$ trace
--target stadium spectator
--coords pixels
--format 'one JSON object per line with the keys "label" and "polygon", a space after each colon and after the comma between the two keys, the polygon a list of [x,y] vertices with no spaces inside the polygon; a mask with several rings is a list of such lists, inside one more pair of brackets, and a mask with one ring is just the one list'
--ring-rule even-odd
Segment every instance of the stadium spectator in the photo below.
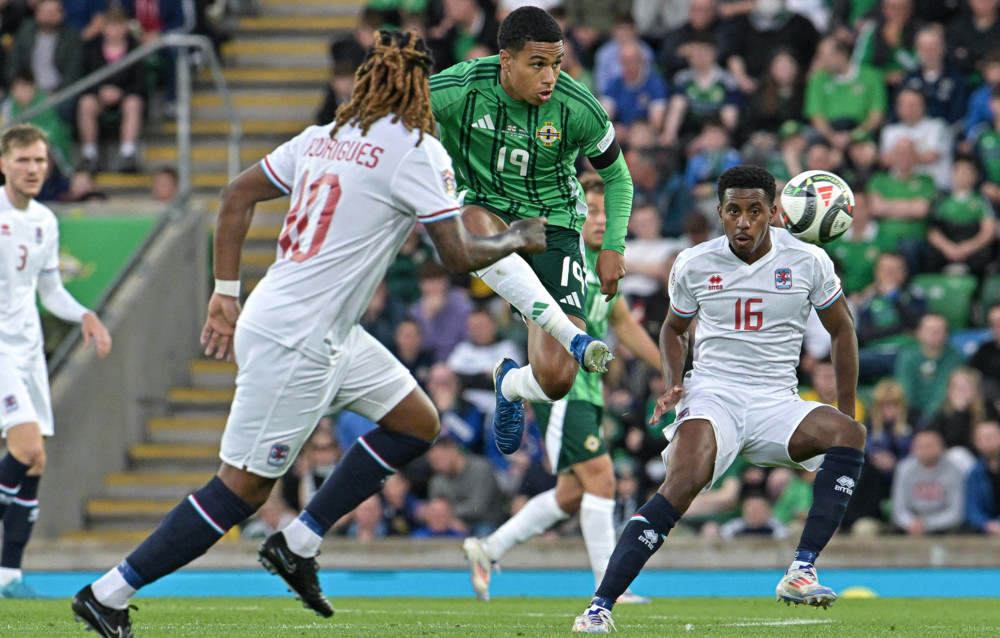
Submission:
{"label": "stadium spectator", "polygon": [[418,527],[424,505],[412,492],[409,480],[401,473],[396,473],[387,478],[382,490],[382,513],[386,528],[386,534],[390,536],[409,536],[412,531]]}
{"label": "stadium spectator", "polygon": [[[888,109],[886,87],[879,72],[867,66],[854,63],[851,58],[851,46],[836,38],[826,37],[818,45],[814,71],[807,80],[804,104],[804,114],[818,134],[824,138],[837,149],[845,150],[850,142],[852,134],[875,133],[884,121]],[[846,95],[850,95],[852,99],[842,99]]]}
{"label": "stadium spectator", "polygon": [[[852,304],[856,304],[859,297],[873,281],[876,264],[881,253],[875,241],[877,229],[875,224],[871,222],[864,192],[855,190],[856,205],[853,211],[854,221],[848,231],[836,241],[825,245],[824,248],[833,259],[840,272],[845,293]],[[874,142],[869,140],[867,153],[873,158],[877,155]],[[845,177],[850,185],[854,183],[849,178]]]}
{"label": "stadium spectator", "polygon": [[974,463],[975,455],[973,449],[972,431],[976,424],[984,420],[996,420],[999,416],[985,400],[982,391],[980,374],[975,370],[965,366],[954,369],[948,377],[945,395],[940,407],[926,421],[923,428],[937,431],[941,436],[949,458],[966,474]]}
{"label": "stadium spectator", "polygon": [[813,484],[815,480],[816,472],[809,471],[802,469],[790,470],[786,468],[773,468],[769,477],[769,482],[778,476],[780,472],[788,475],[788,480],[782,487],[778,496],[774,503],[772,511],[773,517],[789,527],[790,533],[800,531],[806,520],[812,504],[813,494]]}
{"label": "stadium spectator", "polygon": [[945,454],[945,448],[939,432],[931,430],[920,430],[913,437],[911,455],[899,462],[894,478],[892,489],[892,522],[900,530],[910,536],[921,536],[959,531],[965,520],[965,475]]}
{"label": "stadium spectator", "polygon": [[[121,6],[125,11],[141,28],[140,43],[145,44],[155,40],[163,34],[172,33],[190,33],[195,28],[197,17],[193,2],[188,1],[166,0],[121,0]],[[171,119],[176,113],[176,71],[177,49],[168,48],[160,51],[158,62],[162,70],[162,80],[161,85],[164,92],[164,115]]]}
{"label": "stadium spectator", "polygon": [[[833,362],[829,359],[824,359],[816,362],[810,374],[810,384],[809,388],[800,392],[800,396],[805,400],[818,402],[837,407],[838,393],[836,372]],[[865,407],[862,401],[855,397],[855,414],[858,421],[865,422],[866,414]]]}
{"label": "stadium spectator", "polygon": [[171,203],[178,195],[178,186],[179,178],[177,170],[173,167],[169,166],[162,166],[155,169],[152,173],[150,195],[153,201],[164,203]]}
{"label": "stadium spectator", "polygon": [[979,176],[977,166],[971,158],[959,156],[954,162],[951,173],[950,192],[943,200],[935,203],[930,212],[927,251],[924,268],[929,272],[970,272],[982,280],[995,255],[997,242],[996,235],[997,225],[993,206],[975,189]]}
{"label": "stadium spectator", "polygon": [[747,101],[741,113],[740,121],[741,137],[745,140],[752,132],[765,131],[776,134],[786,121],[797,121],[801,119],[804,105],[805,79],[798,62],[788,49],[777,49],[770,61],[764,79]]}
{"label": "stadium spectator", "polygon": [[68,190],[63,194],[57,197],[58,201],[65,202],[79,202],[102,201],[109,199],[106,193],[97,189],[95,184],[93,175],[85,171],[75,171],[70,178]]}
{"label": "stadium spectator", "polygon": [[1000,411],[1000,303],[986,309],[986,319],[991,335],[990,340],[985,342],[978,348],[969,361],[969,366],[979,371],[982,376],[984,396]]}
{"label": "stadium spectator", "polygon": [[483,457],[467,453],[453,437],[440,437],[427,453],[427,459],[434,473],[430,480],[428,491],[429,500],[442,497],[451,507],[455,517],[461,521],[469,534],[475,536],[487,536],[504,520],[506,513],[506,498],[500,488],[493,465]]}
{"label": "stadium spectator", "polygon": [[750,491],[741,498],[741,513],[739,517],[722,524],[718,531],[720,537],[727,540],[746,537],[781,539],[786,538],[789,533],[788,527],[773,515],[773,506],[764,493]]}
{"label": "stadium spectator", "polygon": [[427,391],[440,416],[442,436],[450,436],[458,441],[468,451],[482,455],[490,450],[484,443],[485,433],[485,416],[481,409],[463,397],[463,387],[459,378],[446,362],[438,362],[431,366],[427,382]]}
{"label": "stadium spectator", "polygon": [[867,190],[867,185],[871,178],[880,168],[878,161],[878,147],[873,136],[867,133],[859,133],[851,136],[847,150],[842,175],[852,187],[856,198],[863,198]]}
{"label": "stadium spectator", "polygon": [[879,147],[883,165],[891,165],[893,160],[890,156],[897,146],[900,140],[908,140],[912,143],[915,153],[913,172],[930,176],[938,190],[946,190],[950,183],[954,136],[946,121],[939,117],[932,117],[927,114],[924,95],[920,90],[904,86],[898,91],[895,101],[895,113],[898,121],[884,126],[880,134]]}
{"label": "stadium spectator", "polygon": [[758,78],[765,76],[769,62],[778,50],[786,49],[794,56],[800,68],[808,68],[815,54],[820,35],[810,20],[799,14],[787,10],[784,0],[756,0],[750,12],[733,20],[729,37],[733,39],[733,50],[725,60],[726,68],[733,74],[743,93],[752,95],[758,86]]}
{"label": "stadium spectator", "polygon": [[406,315],[406,306],[393,295],[384,278],[377,286],[360,320],[360,325],[379,342],[388,348],[392,349],[396,330],[400,322]]}
{"label": "stadium spectator", "polygon": [[409,316],[418,322],[424,336],[423,344],[431,353],[434,361],[445,361],[458,343],[466,338],[466,326],[467,318],[473,307],[467,291],[452,284],[450,272],[443,265],[431,259],[421,266],[418,273],[418,284],[420,296],[409,309]]}
{"label": "stadium spectator", "polygon": [[942,25],[934,23],[922,27],[917,33],[915,42],[916,52],[920,66],[906,75],[901,82],[900,87],[919,91],[925,99],[927,116],[933,118],[940,118],[947,122],[952,132],[959,127],[966,111],[968,92],[965,76],[959,71],[946,63],[946,53],[945,32]]}
{"label": "stadium spectator", "polygon": [[106,15],[110,4],[108,0],[63,0],[67,23],[77,32],[84,43],[89,43],[100,35],[105,23]]}
{"label": "stadium spectator", "polygon": [[343,455],[343,449],[335,437],[333,418],[324,415],[319,421],[316,428],[309,437],[295,461],[291,470],[282,477],[278,492],[286,506],[292,513],[292,519],[308,503],[325,480],[330,476]]}
{"label": "stadium spectator", "polygon": [[1000,83],[990,89],[989,107],[992,115],[990,123],[979,125],[972,133],[972,143],[973,151],[983,168],[985,178],[980,187],[980,193],[987,197],[995,209],[1000,205]]}
{"label": "stadium spectator", "polygon": [[866,205],[871,216],[878,221],[876,243],[882,251],[894,250],[904,256],[910,273],[920,272],[920,257],[926,242],[927,220],[931,204],[937,197],[937,190],[932,178],[915,170],[918,159],[918,152],[913,141],[904,136],[886,151],[887,170],[875,174],[869,181],[866,193]]}
{"label": "stadium spectator", "polygon": [[[71,128],[53,108],[31,117],[29,122],[44,132],[48,139],[49,152],[54,164],[52,168],[65,175],[71,174],[73,142]],[[15,74],[10,86],[10,93],[0,106],[0,119],[9,124],[23,112],[41,104],[48,98],[47,94],[36,85],[31,69],[25,68]]]}
{"label": "stadium spectator", "polygon": [[[384,22],[383,18],[378,11],[366,6],[359,16],[355,26],[348,35],[339,37],[330,42],[329,53],[332,68],[340,69],[344,72],[358,68],[364,60],[366,53],[374,42],[374,33]],[[332,121],[332,117],[321,122],[323,124]],[[350,93],[345,96],[349,99]]]}
{"label": "stadium spectator", "polygon": [[425,233],[419,224],[405,240],[398,254],[387,271],[385,279],[392,294],[409,306],[417,301],[421,296],[419,284],[419,272],[423,265],[434,259],[434,250],[426,240]]}
{"label": "stadium spectator", "polygon": [[967,110],[964,117],[963,132],[963,138],[960,143],[960,151],[967,153],[972,151],[976,135],[982,130],[983,126],[989,128],[993,120],[993,112],[991,108],[991,95],[993,88],[1000,84],[1000,48],[989,51],[980,64],[982,83],[971,92],[967,105]]}
{"label": "stadium spectator", "polygon": [[922,316],[915,331],[916,343],[903,348],[894,362],[894,376],[904,388],[908,406],[915,411],[920,422],[930,417],[938,408],[944,400],[947,387],[947,380],[955,369],[963,365],[964,360],[960,352],[950,344],[947,321],[941,314],[927,313]]}
{"label": "stadium spectator", "polygon": [[[112,111],[120,118],[118,154],[110,164],[110,173],[135,173],[139,171],[137,155],[139,138],[147,96],[145,67],[137,64],[123,69],[100,84],[83,93],[77,103],[76,125],[81,145],[80,149],[83,160],[81,169],[91,173],[99,172],[98,143],[102,116]],[[106,12],[100,34],[87,45],[85,52],[84,74],[89,74],[115,63],[137,47],[139,43],[129,34],[129,19],[119,8]]]}
{"label": "stadium spectator", "polygon": [[3,398],[3,411],[0,415],[0,430],[5,440],[5,453],[0,459],[0,517],[3,529],[2,551],[0,555],[0,598],[37,598],[41,595],[23,581],[22,568],[23,555],[39,512],[38,487],[45,468],[45,439],[54,433],[53,416],[37,301],[60,320],[80,324],[85,345],[95,342],[97,355],[103,359],[111,351],[112,341],[107,330],[95,313],[78,303],[63,287],[59,270],[59,236],[56,218],[50,209],[36,201],[47,168],[48,146],[44,133],[33,125],[23,124],[7,128],[0,137],[0,170],[6,179],[0,194],[0,210],[8,266],[0,270],[0,306],[3,310],[3,321],[0,327],[0,394]]}
{"label": "stadium spectator", "polygon": [[410,372],[422,386],[426,384],[430,367],[435,361],[433,352],[424,346],[424,331],[419,322],[410,318],[406,318],[399,321],[395,327],[393,343],[389,349],[392,353]]}
{"label": "stadium spectator", "polygon": [[892,372],[895,359],[901,347],[912,342],[912,335],[925,311],[924,300],[913,295],[907,288],[908,274],[905,260],[900,254],[888,252],[879,254],[874,269],[874,281],[855,297],[856,325],[864,379],[868,380],[877,379]]}
{"label": "stadium spectator", "polygon": [[[652,66],[654,59],[654,54],[650,46],[640,38],[633,20],[629,12],[623,12],[601,26],[601,32],[607,32],[609,24],[611,37],[597,48],[594,55],[593,69],[595,84],[600,95],[606,93],[612,81],[622,76],[622,68],[620,54],[620,48],[627,44],[637,46],[644,65]],[[598,12],[596,5],[588,3],[592,8],[587,12]]]}
{"label": "stadium spectator", "polygon": [[664,238],[661,233],[662,221],[656,209],[651,205],[635,206],[629,221],[629,236],[626,240],[626,275],[621,282],[620,289],[630,302],[645,305],[651,301],[651,297],[664,295],[670,260],[688,244],[683,240]]}
{"label": "stadium spectator", "polygon": [[[496,321],[492,314],[484,306],[473,310],[468,316],[466,324],[466,338],[458,343],[447,360],[449,367],[457,375],[463,389],[462,396],[476,406],[485,414],[491,417],[495,406],[495,390],[493,384],[493,369],[496,362],[505,358],[517,361],[523,360],[523,348],[512,341],[500,338]],[[465,444],[468,449],[478,449],[472,446]]]}
{"label": "stadium spectator", "polygon": [[968,81],[974,82],[982,70],[980,65],[991,53],[1000,49],[1000,10],[995,0],[967,0],[968,10],[949,22],[947,26],[947,48],[950,60],[959,70],[965,74]]}
{"label": "stadium spectator", "polygon": [[711,221],[714,233],[719,233],[722,229],[717,206],[716,182],[724,171],[740,164],[739,151],[731,144],[731,130],[719,122],[710,120],[703,123],[699,134],[687,146],[688,159],[685,171],[685,182],[694,200],[694,208]]}
{"label": "stadium spectator", "polygon": [[879,11],[875,19],[862,26],[859,32],[854,53],[855,62],[868,65],[879,71],[890,90],[894,92],[905,75],[918,68],[918,61],[914,51],[914,41],[916,33],[923,23],[913,12],[913,0],[881,0]]}
{"label": "stadium spectator", "polygon": [[444,14],[442,21],[428,30],[429,43],[433,52],[437,69],[442,70],[467,59],[467,54],[474,46],[485,47],[491,55],[497,53],[497,37],[499,28],[492,2],[485,0],[444,0],[443,5]]}
{"label": "stadium spectator", "polygon": [[677,212],[684,213],[688,211],[683,201],[688,197],[682,179],[678,181],[673,178],[664,179],[663,175],[667,174],[666,165],[667,157],[653,149],[630,148],[624,155],[632,178],[634,191],[633,207],[641,205],[653,205],[667,226],[668,224],[675,229],[673,235],[677,235],[678,221],[674,218]]}
{"label": "stadium spectator", "polygon": [[[315,611],[328,618],[334,611],[320,588],[315,557],[329,528],[380,489],[385,478],[429,450],[441,426],[433,405],[405,368],[357,324],[367,300],[420,215],[446,263],[459,272],[474,270],[515,251],[537,252],[544,249],[544,224],[527,219],[490,238],[468,234],[457,214],[459,203],[441,177],[450,164],[442,146],[435,140],[428,82],[433,63],[424,41],[414,34],[382,30],[360,73],[353,100],[328,127],[309,127],[224,187],[215,237],[215,286],[202,336],[207,356],[232,359],[231,344],[240,349],[240,371],[228,425],[222,438],[220,471],[206,485],[180,502],[145,541],[118,566],[75,594],[71,607],[82,620],[101,633],[131,634],[128,600],[144,585],[173,572],[198,557],[259,508],[329,406],[336,410],[348,408],[380,423],[352,446],[297,519],[258,548],[260,559]],[[295,202],[311,184],[294,179],[305,172],[319,176],[313,186],[330,191],[332,170],[342,183],[353,183],[340,199],[340,215],[331,215],[325,197],[311,198],[298,219],[308,221],[298,239],[313,251],[309,260],[297,244],[279,248],[279,261],[254,289],[241,312],[239,304],[239,253],[250,219],[246,213],[259,202],[290,194]],[[358,140],[386,149],[371,165],[304,152],[313,141]]]}
{"label": "stadium spectator", "polygon": [[689,66],[691,51],[690,43],[710,41],[714,44],[719,59],[727,60],[731,50],[728,35],[728,28],[718,16],[716,0],[690,0],[686,22],[665,35],[660,45],[658,57],[659,65],[666,78],[673,78],[678,73]]}
{"label": "stadium spectator", "polygon": [[628,136],[628,127],[638,120],[648,121],[654,135],[658,135],[662,132],[666,116],[668,91],[666,83],[652,64],[643,58],[640,47],[635,42],[624,42],[619,47],[619,61],[622,74],[610,80],[601,96],[601,102],[616,127],[617,135]]}
{"label": "stadium spectator", "polygon": [[[30,69],[37,86],[47,94],[51,94],[67,86],[82,77],[84,56],[82,43],[74,29],[65,22],[65,14],[61,0],[41,0],[34,6],[34,17],[22,23],[15,36],[5,70],[8,87],[16,74],[25,69]],[[58,112],[66,122],[74,121],[75,101],[69,100],[56,107]]]}
{"label": "stadium spectator", "polygon": [[464,538],[467,534],[464,523],[453,514],[452,504],[445,498],[441,497],[433,497],[423,509],[423,516],[425,524],[413,530],[409,537],[414,539],[447,538],[459,539]]}
{"label": "stadium spectator", "polygon": [[644,39],[651,42],[660,40],[666,32],[679,28],[684,24],[690,9],[690,5],[696,0],[632,0],[632,15],[637,29]]}
{"label": "stadium spectator", "polygon": [[7,76],[7,60],[9,55],[10,43],[22,23],[31,17],[32,13],[24,0],[0,0],[0,39],[5,43],[0,48],[0,88],[4,94],[9,90],[9,80]]}
{"label": "stadium spectator", "polygon": [[387,534],[387,526],[383,516],[382,502],[379,494],[375,494],[361,502],[353,512],[349,514],[346,530],[346,535],[362,543],[367,543],[378,538],[384,538]]}
{"label": "stadium spectator", "polygon": [[338,108],[343,104],[349,101],[354,86],[354,73],[357,67],[345,62],[339,61],[333,64],[329,81],[324,88],[323,100],[316,112],[314,120],[317,125],[323,125],[334,120]]}
{"label": "stadium spectator", "polygon": [[976,532],[995,537],[1000,537],[1000,422],[991,420],[978,422],[973,431],[973,441],[978,457],[976,464],[968,477],[966,487],[966,521],[969,528]]}
{"label": "stadium spectator", "polygon": [[717,63],[715,46],[710,39],[692,39],[687,45],[690,67],[679,72],[673,79],[673,91],[669,102],[667,118],[660,142],[663,146],[684,148],[693,137],[700,133],[705,122],[716,120],[721,121],[728,131],[735,132],[739,123],[740,96],[735,79]]}

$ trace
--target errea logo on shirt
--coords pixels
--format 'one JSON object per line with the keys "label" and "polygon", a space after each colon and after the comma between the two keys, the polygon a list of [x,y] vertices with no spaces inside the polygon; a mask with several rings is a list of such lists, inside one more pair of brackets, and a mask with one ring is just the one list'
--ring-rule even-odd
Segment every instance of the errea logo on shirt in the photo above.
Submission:
{"label": "errea logo on shirt", "polygon": [[716,274],[709,277],[708,291],[719,291],[723,290],[722,279],[721,275]]}

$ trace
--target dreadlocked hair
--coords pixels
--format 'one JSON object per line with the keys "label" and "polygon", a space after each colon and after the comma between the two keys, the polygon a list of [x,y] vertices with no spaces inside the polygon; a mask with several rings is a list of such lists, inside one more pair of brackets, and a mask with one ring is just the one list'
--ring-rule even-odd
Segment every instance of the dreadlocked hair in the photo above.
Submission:
{"label": "dreadlocked hair", "polygon": [[355,73],[355,83],[350,101],[340,107],[335,115],[335,124],[330,134],[332,138],[343,125],[357,124],[365,135],[374,122],[387,115],[394,114],[393,123],[400,122],[410,131],[419,130],[420,134],[417,144],[421,142],[424,134],[435,135],[435,123],[430,103],[429,80],[434,63],[431,53],[423,39],[414,32],[403,32],[396,30],[378,30],[376,34],[375,43],[369,50],[364,60]]}

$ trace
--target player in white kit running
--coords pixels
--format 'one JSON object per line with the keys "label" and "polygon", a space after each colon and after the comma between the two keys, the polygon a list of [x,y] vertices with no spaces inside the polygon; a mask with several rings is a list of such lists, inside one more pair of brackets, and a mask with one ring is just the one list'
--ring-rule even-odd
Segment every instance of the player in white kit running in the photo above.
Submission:
{"label": "player in white kit running", "polygon": [[[757,465],[820,469],[814,481],[813,502],[793,561],[776,589],[777,600],[827,607],[837,599],[833,590],[818,583],[813,563],[838,527],[861,472],[866,429],[853,419],[859,359],[853,321],[832,263],[824,251],[768,224],[775,212],[775,180],[765,169],[742,165],[725,171],[718,181],[719,214],[726,235],[683,251],[675,261],[669,283],[671,309],[660,336],[667,392],[659,398],[651,423],[675,407],[678,417],[664,432],[669,444],[663,454],[667,473],[660,489],[625,526],[603,579],[589,608],[574,622],[574,632],[607,633],[613,626],[611,609],[697,495],[723,474],[738,454]],[[798,398],[796,370],[810,308],[815,308],[832,341],[832,354],[836,371],[839,409]],[[688,328],[697,316],[694,368],[681,379],[688,350]]]}
{"label": "player in white kit running", "polygon": [[[340,518],[378,490],[386,477],[427,450],[439,431],[437,410],[407,369],[357,323],[392,259],[417,222],[424,223],[446,267],[468,273],[516,251],[541,252],[545,246],[545,221],[528,219],[493,237],[470,236],[461,222],[451,161],[435,135],[427,81],[433,63],[425,44],[415,33],[381,32],[359,71],[352,97],[330,125],[309,127],[225,187],[215,235],[214,269],[217,280],[202,338],[208,355],[233,356],[239,367],[236,393],[221,444],[222,466],[215,478],[171,511],[157,530],[118,566],[73,597],[73,612],[104,636],[130,631],[128,600],[141,587],[189,563],[264,503],[277,479],[285,473],[321,417],[330,407],[348,409],[379,423],[379,427],[357,440],[296,521],[261,544],[261,563],[286,581],[306,605],[325,617],[334,613],[318,584],[316,560],[322,535]],[[240,253],[255,203],[290,193],[291,205],[277,246],[277,258],[240,312],[238,297]]]}
{"label": "player in white kit running", "polygon": [[0,598],[37,597],[37,593],[23,582],[21,568],[23,553],[38,513],[38,485],[45,466],[44,438],[54,435],[53,419],[41,325],[36,302],[36,291],[46,309],[61,319],[81,324],[85,342],[95,341],[99,357],[105,357],[111,349],[111,338],[96,314],[79,304],[63,287],[59,271],[59,237],[56,217],[49,208],[35,200],[44,183],[48,167],[48,142],[44,133],[32,125],[19,125],[7,129],[0,138],[0,168],[7,180],[0,192],[0,430],[6,440],[7,452],[0,461],[0,517],[3,521],[3,546],[0,558]]}

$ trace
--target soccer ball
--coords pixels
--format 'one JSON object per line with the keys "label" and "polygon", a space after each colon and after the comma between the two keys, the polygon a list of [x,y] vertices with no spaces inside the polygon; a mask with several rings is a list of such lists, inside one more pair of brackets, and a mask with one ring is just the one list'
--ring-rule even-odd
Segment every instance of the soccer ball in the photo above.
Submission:
{"label": "soccer ball", "polygon": [[783,226],[796,238],[805,242],[818,245],[828,243],[838,238],[849,229],[852,223],[855,200],[852,190],[842,178],[828,171],[812,170],[798,174],[790,179],[780,195],[783,212],[781,219]]}

